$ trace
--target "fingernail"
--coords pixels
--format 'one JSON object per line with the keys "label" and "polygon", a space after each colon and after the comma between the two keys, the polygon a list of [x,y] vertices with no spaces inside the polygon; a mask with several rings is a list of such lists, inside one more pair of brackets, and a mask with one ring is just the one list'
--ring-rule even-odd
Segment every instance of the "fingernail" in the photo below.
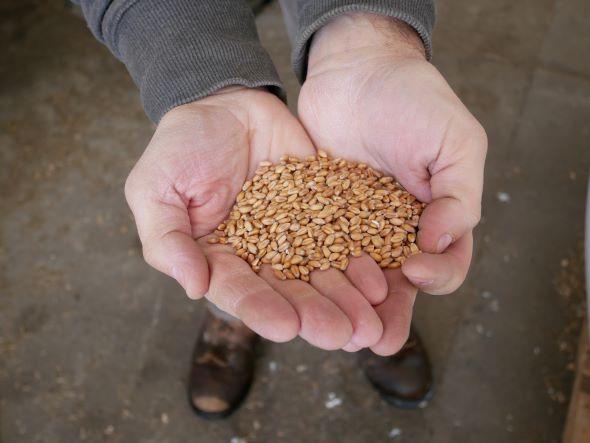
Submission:
{"label": "fingernail", "polygon": [[409,277],[408,278],[412,283],[413,285],[421,287],[428,286],[434,283],[434,280],[432,279],[425,279]]}
{"label": "fingernail", "polygon": [[453,242],[453,238],[451,234],[447,233],[444,233],[440,238],[438,242],[437,249],[437,253],[441,253],[445,251],[448,246]]}

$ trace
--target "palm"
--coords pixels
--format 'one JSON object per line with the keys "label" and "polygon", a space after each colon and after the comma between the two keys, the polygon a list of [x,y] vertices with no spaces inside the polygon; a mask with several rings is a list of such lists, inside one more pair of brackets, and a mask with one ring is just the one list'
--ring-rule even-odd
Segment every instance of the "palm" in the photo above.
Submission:
{"label": "palm", "polygon": [[357,63],[344,73],[341,69],[334,71],[326,71],[308,78],[301,91],[299,102],[300,117],[314,142],[319,148],[326,149],[336,155],[365,162],[396,177],[407,189],[425,201],[431,200],[428,166],[436,158],[454,112],[448,105],[444,108],[433,106],[433,98],[428,88],[437,89],[425,83],[421,77],[432,74],[434,68],[425,61],[412,60],[392,70],[387,59],[377,60],[365,63]]}
{"label": "palm", "polygon": [[[241,90],[213,96],[171,111],[161,122],[150,144],[128,180],[128,199],[135,214],[147,261],[155,267],[178,279],[191,295],[187,282],[206,282],[208,289],[206,297],[223,310],[237,317],[262,336],[277,341],[289,340],[298,334],[316,346],[329,349],[339,348],[352,341],[359,346],[371,345],[381,338],[382,327],[379,318],[363,294],[364,289],[375,298],[380,297],[380,281],[362,281],[366,266],[380,269],[373,263],[361,259],[346,275],[334,269],[312,272],[310,282],[277,280],[266,265],[257,276],[229,246],[208,244],[207,237],[227,216],[244,181],[251,176],[261,160],[277,162],[283,154],[305,157],[315,153],[313,145],[301,125],[277,98],[265,92],[253,90]],[[184,269],[180,276],[170,268],[175,260]],[[192,239],[197,239],[198,248]]]}
{"label": "palm", "polygon": [[[167,193],[181,199],[187,207],[193,237],[198,239],[212,232],[226,218],[246,178],[253,175],[257,164],[263,160],[277,161],[282,154],[289,154],[303,157],[315,153],[297,122],[284,112],[282,103],[273,97],[258,97],[259,102],[253,111],[254,117],[249,119],[222,106],[210,105],[204,100],[190,110],[190,125],[183,120],[173,122],[152,141],[142,161],[149,161],[154,156],[152,176],[156,177],[153,181],[168,189]],[[263,132],[251,126],[253,122],[265,128]],[[165,144],[167,153],[165,160],[160,156]],[[268,99],[266,105],[260,102]]]}

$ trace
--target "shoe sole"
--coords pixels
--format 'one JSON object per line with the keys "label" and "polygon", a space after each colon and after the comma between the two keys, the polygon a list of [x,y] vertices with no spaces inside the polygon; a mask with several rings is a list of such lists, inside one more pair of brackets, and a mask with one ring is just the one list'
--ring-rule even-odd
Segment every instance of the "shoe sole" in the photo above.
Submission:
{"label": "shoe sole", "polygon": [[389,404],[399,409],[408,410],[416,409],[420,409],[426,407],[431,400],[433,399],[434,395],[433,388],[430,389],[423,398],[416,400],[412,400],[402,399],[398,397],[380,393],[380,396]]}
{"label": "shoe sole", "polygon": [[206,420],[210,421],[221,420],[226,418],[233,414],[243,403],[249,392],[253,381],[253,377],[247,384],[247,386],[235,402],[227,409],[223,411],[217,412],[210,412],[204,411],[200,409],[193,403],[192,398],[189,391],[188,399],[189,404],[196,415]]}

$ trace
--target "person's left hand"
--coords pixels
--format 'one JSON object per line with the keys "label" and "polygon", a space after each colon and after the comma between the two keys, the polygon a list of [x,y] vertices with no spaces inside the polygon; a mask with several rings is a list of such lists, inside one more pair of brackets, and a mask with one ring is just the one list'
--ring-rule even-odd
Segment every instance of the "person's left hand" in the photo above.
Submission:
{"label": "person's left hand", "polygon": [[[398,351],[407,339],[417,287],[431,294],[445,294],[455,291],[466,277],[472,253],[472,230],[479,222],[487,139],[482,127],[463,105],[437,70],[425,60],[423,45],[416,33],[406,25],[396,20],[370,14],[355,13],[339,17],[323,27],[314,37],[310,51],[308,72],[299,97],[299,116],[315,145],[332,156],[363,162],[393,176],[410,192],[428,204],[419,223],[418,245],[424,253],[410,257],[399,270],[387,270],[382,274],[378,268],[368,266],[362,272],[366,280],[382,281],[385,276],[389,290],[384,301],[372,302],[384,325],[384,332],[379,342],[370,347],[376,354],[389,355]],[[344,349],[354,351],[360,348],[350,342]]]}

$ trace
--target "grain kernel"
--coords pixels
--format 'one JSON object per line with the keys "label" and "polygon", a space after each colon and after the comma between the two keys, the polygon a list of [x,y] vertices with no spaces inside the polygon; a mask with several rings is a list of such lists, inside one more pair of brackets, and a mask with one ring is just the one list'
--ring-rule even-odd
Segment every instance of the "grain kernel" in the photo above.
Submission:
{"label": "grain kernel", "polygon": [[247,261],[255,272],[259,271],[262,264],[271,264],[276,277],[282,280],[297,278],[308,282],[310,272],[315,269],[347,269],[350,255],[357,258],[365,250],[382,268],[396,269],[410,256],[420,252],[415,240],[419,218],[425,206],[392,179],[366,165],[339,159],[330,159],[325,152],[302,160],[289,156],[282,156],[280,164],[274,165],[269,161],[260,162],[253,178],[245,182],[227,219],[219,225],[209,243],[230,244],[237,255]]}
{"label": "grain kernel", "polygon": [[282,271],[278,270],[274,269],[276,270],[273,270],[273,275],[274,273],[275,277],[281,280],[286,280],[287,277],[285,275]]}

